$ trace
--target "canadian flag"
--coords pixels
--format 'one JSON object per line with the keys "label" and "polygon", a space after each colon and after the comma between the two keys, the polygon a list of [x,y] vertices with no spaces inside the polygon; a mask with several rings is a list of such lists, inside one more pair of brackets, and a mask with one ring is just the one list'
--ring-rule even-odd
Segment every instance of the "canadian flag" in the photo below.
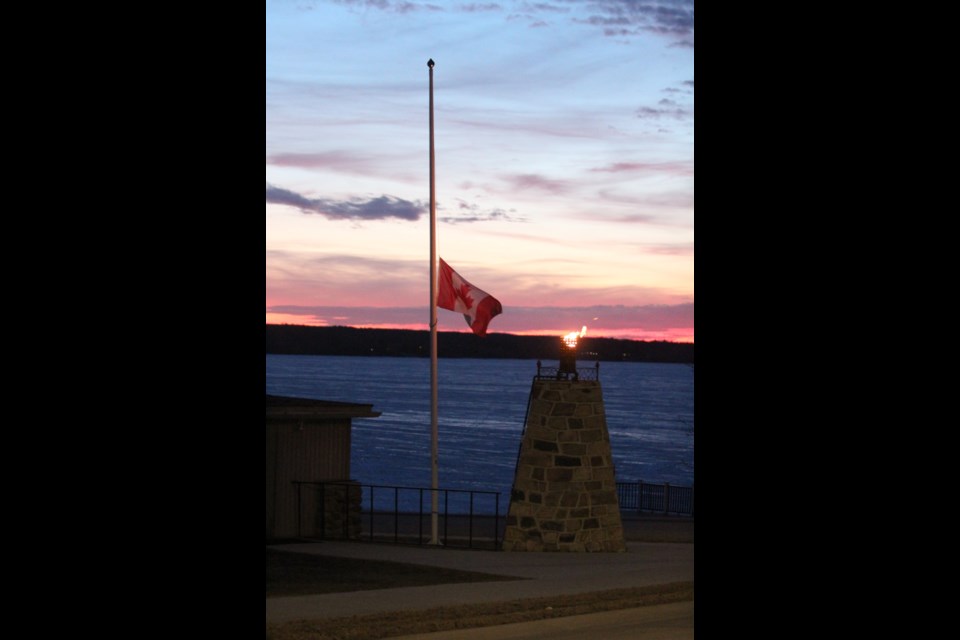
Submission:
{"label": "canadian flag", "polygon": [[449,310],[462,313],[467,323],[476,335],[485,337],[488,324],[492,318],[502,312],[502,305],[497,299],[469,283],[456,272],[441,258],[439,262],[439,287],[436,306]]}

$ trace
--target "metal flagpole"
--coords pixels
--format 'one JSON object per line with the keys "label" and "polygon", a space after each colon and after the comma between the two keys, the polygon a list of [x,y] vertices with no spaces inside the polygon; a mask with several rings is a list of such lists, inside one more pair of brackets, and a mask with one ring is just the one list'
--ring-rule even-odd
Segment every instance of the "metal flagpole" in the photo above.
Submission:
{"label": "metal flagpole", "polygon": [[436,225],[435,214],[436,206],[433,89],[433,72],[434,62],[431,58],[427,64],[429,71],[429,152],[430,174],[430,344],[431,366],[431,466],[432,473],[431,482],[431,545],[439,545],[438,526],[439,499],[438,490],[439,481],[438,472],[438,377],[437,354],[437,294]]}

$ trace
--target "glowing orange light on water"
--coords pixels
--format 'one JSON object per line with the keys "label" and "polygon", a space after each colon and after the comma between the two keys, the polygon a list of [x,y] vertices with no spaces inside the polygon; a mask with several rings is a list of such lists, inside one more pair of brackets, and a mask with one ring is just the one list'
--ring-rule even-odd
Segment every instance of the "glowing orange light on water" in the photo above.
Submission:
{"label": "glowing orange light on water", "polygon": [[586,335],[587,327],[584,325],[580,331],[581,332],[572,332],[565,335],[562,339],[565,345],[569,348],[574,349],[577,345],[578,339]]}

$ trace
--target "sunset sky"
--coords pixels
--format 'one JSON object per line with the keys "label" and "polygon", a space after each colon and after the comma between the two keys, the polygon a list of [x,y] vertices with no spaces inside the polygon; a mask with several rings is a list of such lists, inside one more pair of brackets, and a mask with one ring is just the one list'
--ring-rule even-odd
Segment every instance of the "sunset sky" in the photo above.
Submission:
{"label": "sunset sky", "polygon": [[[694,342],[694,0],[442,2],[266,0],[266,322],[271,323],[427,329],[429,317],[429,59],[433,58],[438,254],[465,279],[500,300],[504,311],[489,324],[489,332],[561,335],[587,325],[589,336]],[[461,315],[439,309],[439,331],[470,331]]]}

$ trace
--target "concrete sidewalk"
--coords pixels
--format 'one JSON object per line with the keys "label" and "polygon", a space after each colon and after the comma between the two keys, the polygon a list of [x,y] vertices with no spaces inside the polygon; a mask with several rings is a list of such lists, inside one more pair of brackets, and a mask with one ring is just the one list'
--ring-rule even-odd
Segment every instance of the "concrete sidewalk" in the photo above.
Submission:
{"label": "concrete sidewalk", "polygon": [[694,640],[694,602],[688,601],[651,606],[509,624],[400,636],[396,636],[392,640],[531,640],[538,639],[561,640],[582,640],[586,638],[596,638],[604,640]]}
{"label": "concrete sidewalk", "polygon": [[[528,598],[573,594],[694,580],[694,545],[690,543],[649,543],[629,541],[625,553],[536,553],[487,551],[354,542],[326,541],[278,545],[274,548],[304,553],[407,563],[520,577],[527,580],[439,585],[302,596],[268,598],[266,604],[266,623],[271,624],[297,620],[425,609],[443,606],[499,602]],[[431,634],[433,640],[441,640],[442,636]],[[688,625],[692,631],[692,617]]]}

